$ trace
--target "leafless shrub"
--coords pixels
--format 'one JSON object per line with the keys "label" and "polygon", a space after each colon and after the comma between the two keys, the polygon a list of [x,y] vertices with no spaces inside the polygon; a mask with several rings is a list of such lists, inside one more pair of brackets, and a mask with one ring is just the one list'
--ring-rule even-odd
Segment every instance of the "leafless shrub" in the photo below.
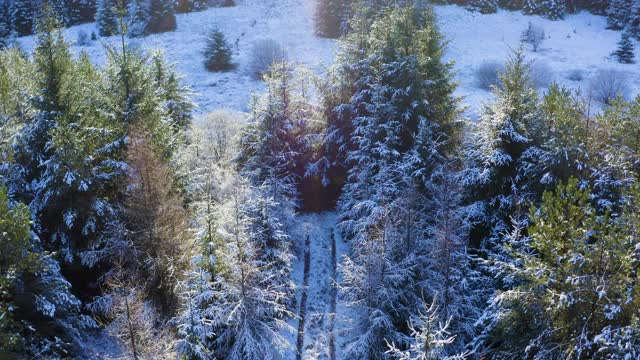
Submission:
{"label": "leafless shrub", "polygon": [[609,105],[619,96],[623,98],[627,98],[630,92],[629,83],[627,79],[628,77],[626,73],[615,69],[601,69],[591,81],[590,87],[591,93],[594,99],[606,105]]}
{"label": "leafless shrub", "polygon": [[543,28],[530,22],[529,23],[527,29],[524,30],[521,37],[521,41],[530,45],[531,45],[534,52],[537,52],[545,38],[545,33]]}
{"label": "leafless shrub", "polygon": [[500,74],[505,70],[505,66],[501,63],[496,61],[491,61],[487,62],[483,62],[476,70],[475,74],[478,87],[485,90],[490,90],[494,86],[500,86]]}
{"label": "leafless shrub", "polygon": [[252,76],[256,79],[261,79],[264,74],[268,71],[271,66],[275,63],[285,60],[285,52],[282,46],[273,39],[264,39],[254,43],[251,54],[251,61],[249,66],[249,70]]}
{"label": "leafless shrub", "polygon": [[547,63],[539,61],[536,61],[531,65],[530,70],[531,79],[534,85],[539,88],[545,88],[549,86],[553,82],[554,78],[554,73],[551,67]]}

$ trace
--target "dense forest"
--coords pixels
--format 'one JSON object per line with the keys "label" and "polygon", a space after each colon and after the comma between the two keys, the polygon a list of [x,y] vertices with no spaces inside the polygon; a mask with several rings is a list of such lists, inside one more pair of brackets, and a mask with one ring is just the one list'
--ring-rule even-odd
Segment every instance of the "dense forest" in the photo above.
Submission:
{"label": "dense forest", "polygon": [[[245,115],[221,111],[196,115],[191,91],[160,51],[144,51],[129,44],[130,39],[176,28],[175,14],[235,4],[231,1],[105,0],[64,0],[38,1],[0,0],[0,323],[0,359],[112,358],[87,354],[88,336],[111,338],[120,350],[113,358],[135,359],[456,359],[639,359],[640,347],[640,96],[631,101],[613,91],[595,107],[593,96],[553,83],[544,92],[535,86],[525,40],[508,58],[477,120],[466,117],[450,62],[445,59],[447,43],[437,24],[432,5],[423,1],[318,0],[314,27],[319,36],[340,38],[335,64],[319,76],[275,53],[267,68],[255,74],[267,89],[253,98]],[[299,239],[300,215],[334,211],[338,220],[335,231],[348,248],[339,259],[334,253],[331,320],[336,316],[336,300],[350,318],[348,332],[333,332],[324,354],[304,354],[304,323],[306,291],[308,287],[308,259],[303,284],[294,275],[294,258],[309,256],[310,237]],[[514,8],[556,19],[583,9],[607,15],[610,25],[634,37],[640,34],[640,3],[631,0],[593,1],[513,1],[473,0],[454,2],[482,13]],[[96,20],[97,37],[117,37],[116,46],[105,42],[106,63],[97,65],[85,51],[74,55],[64,35],[65,26]],[[211,32],[203,66],[215,72],[233,69],[231,47],[220,29]],[[36,39],[34,52],[23,51],[15,39],[33,33]]]}

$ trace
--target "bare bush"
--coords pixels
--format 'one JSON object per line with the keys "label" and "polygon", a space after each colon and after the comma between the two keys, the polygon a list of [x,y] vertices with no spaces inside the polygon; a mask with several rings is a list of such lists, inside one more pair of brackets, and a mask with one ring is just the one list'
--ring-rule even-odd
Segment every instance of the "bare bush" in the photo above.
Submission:
{"label": "bare bush", "polygon": [[254,43],[251,54],[251,61],[249,66],[249,70],[252,76],[256,79],[262,79],[263,76],[274,63],[280,62],[286,60],[285,52],[282,46],[273,39],[263,39],[265,40],[260,40]]}
{"label": "bare bush", "polygon": [[601,69],[591,81],[590,86],[591,96],[602,104],[609,105],[618,97],[627,98],[630,92],[629,82],[627,81],[628,76],[625,72],[613,69]]}
{"label": "bare bush", "polygon": [[531,80],[536,87],[540,88],[544,88],[549,87],[554,80],[554,73],[551,67],[547,63],[539,61],[536,61],[531,65],[530,70]]}
{"label": "bare bush", "polygon": [[500,74],[504,72],[505,68],[504,64],[496,61],[492,61],[488,62],[484,62],[477,68],[475,73],[477,84],[481,89],[490,90],[494,86],[500,86]]}
{"label": "bare bush", "polygon": [[529,23],[527,29],[524,30],[521,37],[521,41],[532,46],[533,51],[537,52],[545,38],[545,33],[543,28],[530,22]]}

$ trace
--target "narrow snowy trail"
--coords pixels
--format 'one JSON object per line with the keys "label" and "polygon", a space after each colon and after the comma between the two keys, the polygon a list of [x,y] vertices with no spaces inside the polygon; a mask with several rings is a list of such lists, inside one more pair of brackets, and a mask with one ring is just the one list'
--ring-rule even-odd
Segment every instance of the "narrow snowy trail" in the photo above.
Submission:
{"label": "narrow snowy trail", "polygon": [[[332,211],[327,213],[301,215],[298,219],[300,225],[294,230],[294,241],[296,245],[296,259],[294,266],[293,278],[297,285],[296,304],[300,306],[304,288],[305,238],[309,235],[309,262],[308,285],[306,289],[306,298],[305,315],[303,331],[304,335],[301,359],[340,359],[340,351],[341,345],[334,340],[342,337],[337,332],[344,330],[345,316],[341,311],[334,280],[336,267],[345,251],[346,247],[335,228],[337,217]],[[287,351],[286,359],[296,359],[297,355],[298,331],[294,334],[290,334],[286,337],[291,339],[291,350]],[[301,319],[291,319],[290,325],[297,330]],[[330,356],[333,348],[337,357]],[[333,337],[335,346],[330,346]],[[301,311],[297,307],[296,314]],[[335,250],[332,249],[335,240]]]}

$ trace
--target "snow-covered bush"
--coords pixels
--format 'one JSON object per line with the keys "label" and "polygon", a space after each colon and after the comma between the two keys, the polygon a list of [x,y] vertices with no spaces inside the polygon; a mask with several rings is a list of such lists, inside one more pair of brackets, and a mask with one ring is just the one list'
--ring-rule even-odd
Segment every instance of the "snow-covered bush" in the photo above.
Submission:
{"label": "snow-covered bush", "polygon": [[86,46],[90,44],[91,40],[88,33],[86,31],[82,30],[80,30],[77,35],[77,37],[76,44],[79,46]]}
{"label": "snow-covered bush", "polygon": [[254,43],[251,53],[251,61],[249,66],[249,70],[252,76],[256,79],[261,79],[273,64],[282,61],[286,58],[284,49],[279,43],[272,39],[263,39]]}
{"label": "snow-covered bush", "polygon": [[572,81],[579,82],[583,80],[584,80],[585,75],[583,70],[581,69],[572,69],[574,70],[570,70],[566,78]]}
{"label": "snow-covered bush", "polygon": [[471,0],[469,3],[468,8],[474,11],[481,12],[479,13],[486,14],[495,13],[498,8],[498,4],[496,0]]}
{"label": "snow-covered bush", "polygon": [[545,33],[543,28],[533,23],[529,22],[527,29],[524,30],[521,37],[521,42],[531,45],[534,52],[537,52],[545,38]]}
{"label": "snow-covered bush", "polygon": [[505,67],[502,63],[495,61],[488,61],[482,63],[476,70],[475,74],[478,87],[485,90],[491,90],[493,86],[500,86],[500,74],[504,71]]}
{"label": "snow-covered bush", "polygon": [[532,81],[536,87],[541,88],[547,87],[553,82],[554,78],[554,74],[553,70],[546,62],[536,61],[531,65],[530,70],[530,76]]}
{"label": "snow-covered bush", "polygon": [[628,77],[626,73],[615,69],[601,69],[591,81],[590,88],[592,97],[603,104],[608,105],[619,96],[623,98],[627,98],[630,92]]}

